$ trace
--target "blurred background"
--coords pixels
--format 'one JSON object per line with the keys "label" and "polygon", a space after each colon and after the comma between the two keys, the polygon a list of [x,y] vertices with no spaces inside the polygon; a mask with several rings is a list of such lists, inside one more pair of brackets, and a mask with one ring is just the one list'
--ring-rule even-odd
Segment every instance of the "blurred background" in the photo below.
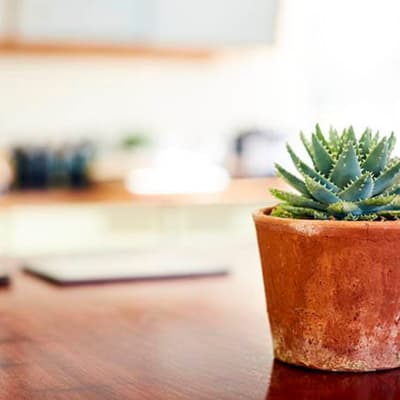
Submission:
{"label": "blurred background", "polygon": [[286,162],[284,143],[289,140],[296,142],[299,130],[310,131],[317,121],[326,130],[331,124],[338,128],[352,124],[358,132],[366,126],[386,132],[400,131],[400,48],[400,4],[394,0],[371,1],[363,0],[325,2],[310,0],[0,0],[0,179],[3,196],[0,200],[1,226],[1,247],[4,254],[25,257],[40,254],[74,252],[102,249],[151,248],[160,244],[213,246],[254,245],[250,211],[271,201],[266,187],[273,183],[273,161]]}

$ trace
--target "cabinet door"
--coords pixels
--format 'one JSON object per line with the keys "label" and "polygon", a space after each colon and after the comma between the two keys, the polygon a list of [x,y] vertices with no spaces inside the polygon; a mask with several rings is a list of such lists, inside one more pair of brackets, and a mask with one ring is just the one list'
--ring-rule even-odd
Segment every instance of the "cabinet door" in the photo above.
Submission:
{"label": "cabinet door", "polygon": [[145,41],[149,34],[149,29],[152,25],[155,13],[154,8],[157,0],[32,0],[21,0],[17,32],[20,39],[25,41],[86,42],[104,43],[111,42],[123,42],[132,43]]}
{"label": "cabinet door", "polygon": [[9,33],[9,18],[10,20],[9,11],[9,5],[8,0],[0,0],[0,40],[1,40],[7,37]]}
{"label": "cabinet door", "polygon": [[273,39],[278,0],[158,0],[156,31],[153,37],[154,41],[164,44],[198,46],[211,46],[267,43],[271,43]]}
{"label": "cabinet door", "polygon": [[0,1],[0,40],[2,40],[6,35],[5,17],[4,9],[2,7],[1,0]]}
{"label": "cabinet door", "polygon": [[180,47],[210,47],[245,44],[270,43],[273,39],[276,12],[278,0],[17,0],[0,0],[0,3],[17,4],[16,26],[11,30],[16,33],[18,39],[24,42],[42,42],[91,43],[102,44],[113,43],[161,45]]}

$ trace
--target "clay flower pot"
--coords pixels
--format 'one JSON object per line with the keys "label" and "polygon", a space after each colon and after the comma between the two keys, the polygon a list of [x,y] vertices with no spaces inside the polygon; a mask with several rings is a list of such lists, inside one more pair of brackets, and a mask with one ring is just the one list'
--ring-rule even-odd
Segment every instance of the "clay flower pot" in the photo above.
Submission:
{"label": "clay flower pot", "polygon": [[284,362],[323,370],[340,371],[369,371],[400,367],[400,222],[392,221],[376,222],[323,221],[280,218],[269,216],[271,209],[263,209],[254,214],[262,266],[269,318],[275,357]]}

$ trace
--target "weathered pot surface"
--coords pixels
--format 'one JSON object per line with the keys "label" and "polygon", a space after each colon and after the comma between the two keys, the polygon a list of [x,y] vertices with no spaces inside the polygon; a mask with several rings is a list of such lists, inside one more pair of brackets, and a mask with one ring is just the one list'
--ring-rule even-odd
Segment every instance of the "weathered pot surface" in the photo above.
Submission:
{"label": "weathered pot surface", "polygon": [[273,217],[269,215],[271,209],[262,209],[254,214],[264,279],[268,313],[273,341],[275,358],[285,362],[317,369],[336,371],[370,371],[400,367],[400,222],[394,221],[362,222],[301,220]]}

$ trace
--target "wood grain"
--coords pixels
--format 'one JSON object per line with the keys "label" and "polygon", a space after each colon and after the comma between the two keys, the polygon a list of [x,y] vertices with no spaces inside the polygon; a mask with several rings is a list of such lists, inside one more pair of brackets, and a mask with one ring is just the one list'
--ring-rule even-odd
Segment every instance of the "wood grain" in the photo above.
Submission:
{"label": "wood grain", "polygon": [[16,276],[11,287],[0,292],[0,399],[214,399],[265,399],[269,372],[271,367],[271,353],[265,315],[262,283],[257,264],[252,263],[252,278],[243,280],[238,274],[232,276],[195,280],[93,286],[62,289],[22,274]]}
{"label": "wood grain", "polygon": [[400,370],[367,374],[335,374],[310,371],[273,362],[271,344],[265,312],[264,297],[260,270],[255,253],[241,259],[242,267],[231,276],[211,279],[93,286],[62,289],[18,273],[11,287],[0,291],[0,399],[67,400],[159,399],[166,400],[225,400],[248,399],[260,400],[325,399],[334,400],[395,399],[400,397]]}

